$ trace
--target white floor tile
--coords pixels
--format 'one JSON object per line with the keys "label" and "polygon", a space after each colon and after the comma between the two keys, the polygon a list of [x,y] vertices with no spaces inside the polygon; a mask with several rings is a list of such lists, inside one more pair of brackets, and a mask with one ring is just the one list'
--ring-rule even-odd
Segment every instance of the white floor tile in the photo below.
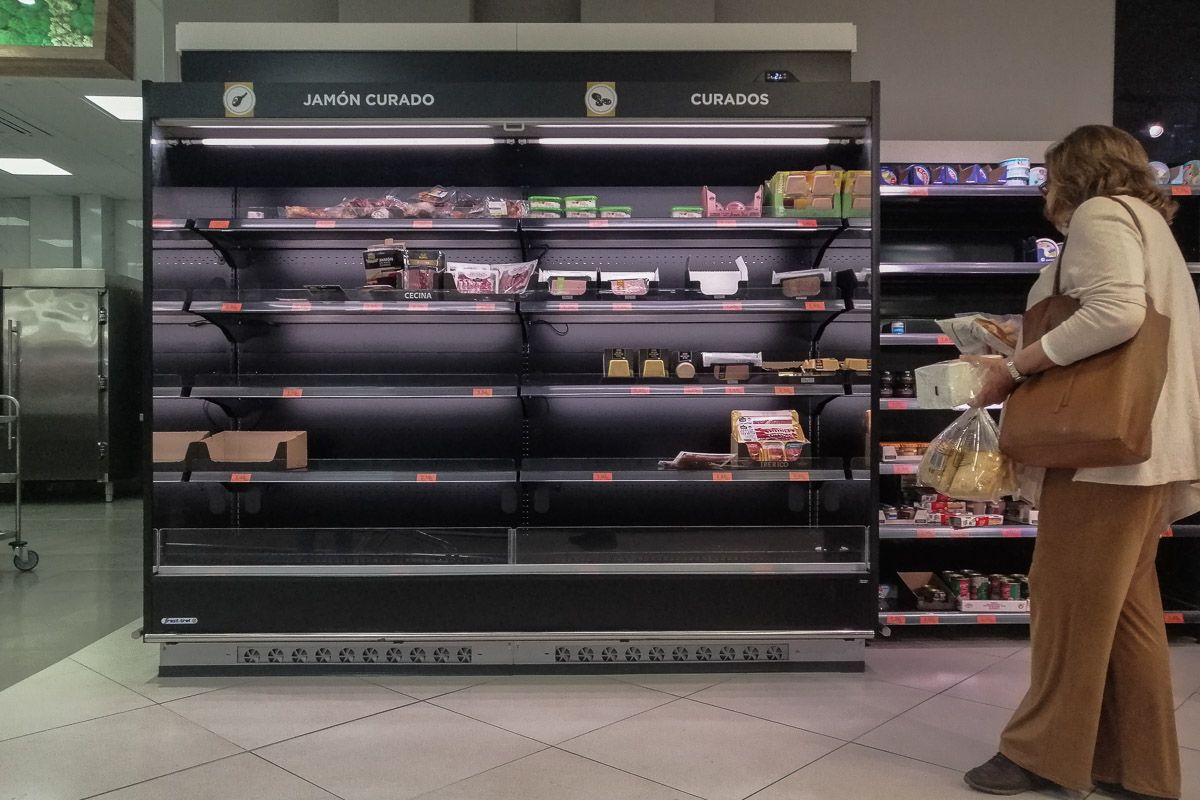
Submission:
{"label": "white floor tile", "polygon": [[1200,797],[1200,751],[1185,748],[1181,748],[1182,786],[1182,792],[1181,797],[1185,800],[1194,800]]}
{"label": "white floor tile", "polygon": [[420,700],[424,700],[464,689],[493,680],[491,676],[481,675],[477,676],[465,675],[446,676],[436,675],[367,675],[366,679],[373,683]]}
{"label": "white floor tile", "polygon": [[713,687],[693,695],[691,699],[793,726],[847,741],[852,740],[932,696],[929,692],[859,676],[797,674],[736,676]]}
{"label": "white floor tile", "polygon": [[407,800],[544,749],[542,744],[422,702],[273,745],[258,751],[264,758],[320,786],[346,800]]}
{"label": "white floor tile", "polygon": [[1030,663],[1019,655],[1001,661],[981,671],[946,691],[949,696],[1015,710],[1023,699],[1029,687],[1030,679]]}
{"label": "white floor tile", "polygon": [[604,677],[590,676],[530,676],[505,678],[432,699],[431,703],[548,744],[555,744],[672,701],[672,695]]}
{"label": "white floor tile", "polygon": [[160,707],[154,706],[0,742],[0,795],[3,799],[72,800],[90,796],[238,753],[236,746]]}
{"label": "white floor tile", "polygon": [[929,700],[860,738],[858,743],[896,754],[902,755],[961,771],[975,767],[992,757],[998,750],[1000,733],[1011,717],[1009,710],[942,695]]}
{"label": "white floor tile", "polygon": [[710,800],[739,800],[837,748],[839,741],[695,702],[682,699],[564,743],[559,747]]}
{"label": "white floor tile", "polygon": [[689,800],[689,795],[575,755],[554,749],[548,749],[422,796],[419,800],[611,800]]}
{"label": "white floor tile", "polygon": [[709,673],[698,673],[694,674],[680,673],[661,674],[648,673],[644,674],[615,675],[614,677],[622,681],[678,696],[686,696],[725,681],[730,678],[731,674]]}
{"label": "white floor tile", "polygon": [[1184,700],[1200,690],[1200,644],[1175,645],[1171,649],[1172,677],[1173,687],[1175,695],[1178,700]]}
{"label": "white floor tile", "polygon": [[252,749],[415,702],[411,698],[356,678],[321,678],[279,677],[253,680],[235,686],[190,697],[169,703],[165,707],[247,749]]}
{"label": "white floor tile", "polygon": [[1177,728],[1180,746],[1200,751],[1200,696],[1194,695],[1176,711]]}
{"label": "white floor tile", "polygon": [[137,620],[73,654],[72,659],[153,701],[161,703],[241,683],[242,678],[233,676],[217,677],[159,678],[157,674],[159,649],[157,645],[145,644],[139,639],[132,638],[132,634],[141,628],[141,621]]}
{"label": "white floor tile", "polygon": [[933,692],[940,692],[997,663],[997,657],[988,652],[977,649],[947,646],[940,648],[906,648],[889,646],[868,648],[866,654],[867,676],[889,682]]}
{"label": "white floor tile", "polygon": [[87,668],[70,660],[64,660],[0,692],[0,740],[6,739],[151,705],[150,700]]}
{"label": "white floor tile", "polygon": [[885,797],[891,800],[977,800],[982,796],[965,786],[961,772],[853,744],[849,744],[805,767],[792,775],[752,796],[749,800],[832,800],[836,798],[862,798]]}
{"label": "white floor tile", "polygon": [[334,796],[252,754],[247,753],[161,777],[101,795],[96,800],[213,800],[220,798],[253,798],[257,800],[337,800]]}

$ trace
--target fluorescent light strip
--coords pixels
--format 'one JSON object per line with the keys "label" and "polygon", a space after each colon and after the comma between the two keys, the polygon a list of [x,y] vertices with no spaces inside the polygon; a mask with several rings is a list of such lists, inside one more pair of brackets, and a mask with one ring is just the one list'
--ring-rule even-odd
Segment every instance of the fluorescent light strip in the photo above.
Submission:
{"label": "fluorescent light strip", "polygon": [[188,129],[209,130],[320,130],[328,129],[341,130],[356,130],[379,129],[385,130],[432,129],[487,129],[494,126],[483,124],[296,124],[274,125],[251,125],[235,123],[231,124],[197,125],[180,126]]}
{"label": "fluorescent light strip", "polygon": [[110,115],[122,121],[141,121],[143,117],[143,101],[141,97],[125,96],[91,95],[84,95],[85,99]]}
{"label": "fluorescent light strip", "polygon": [[492,138],[391,138],[387,137],[337,138],[267,138],[232,137],[228,138],[201,138],[199,144],[211,146],[240,146],[244,147],[265,146],[302,147],[393,147],[416,146],[484,146],[496,144],[496,140]]}
{"label": "fluorescent light strip", "polygon": [[790,130],[811,129],[831,129],[839,126],[831,123],[685,123],[615,123],[597,122],[595,123],[533,123],[534,127],[549,129],[591,129],[595,130],[656,128],[671,129],[734,129],[743,130],[766,129],[786,129]]}
{"label": "fluorescent light strip", "polygon": [[732,146],[736,147],[759,146],[825,146],[830,144],[829,138],[733,138],[715,137],[711,138],[693,137],[684,138],[676,137],[544,137],[528,140],[532,143],[547,145],[602,146],[614,145],[621,146]]}
{"label": "fluorescent light strip", "polygon": [[0,170],[14,175],[65,176],[71,175],[71,173],[41,158],[16,157],[12,158],[0,158]]}

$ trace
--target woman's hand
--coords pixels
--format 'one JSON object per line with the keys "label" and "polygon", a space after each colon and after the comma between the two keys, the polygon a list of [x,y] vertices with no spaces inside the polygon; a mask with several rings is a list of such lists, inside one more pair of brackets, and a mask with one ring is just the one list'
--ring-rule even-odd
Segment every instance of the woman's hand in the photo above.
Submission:
{"label": "woman's hand", "polygon": [[1009,372],[1002,358],[967,355],[959,357],[965,361],[983,367],[985,372],[980,393],[970,405],[976,407],[983,407],[1003,403],[1016,387],[1016,383]]}

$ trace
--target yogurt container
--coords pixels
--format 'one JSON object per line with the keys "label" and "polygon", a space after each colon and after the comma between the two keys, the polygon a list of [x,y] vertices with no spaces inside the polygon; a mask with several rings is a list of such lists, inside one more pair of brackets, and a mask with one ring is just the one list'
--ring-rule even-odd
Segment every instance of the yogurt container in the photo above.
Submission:
{"label": "yogurt container", "polygon": [[957,184],[959,181],[958,171],[951,165],[940,165],[933,170],[932,181],[933,184]]}
{"label": "yogurt container", "polygon": [[598,197],[594,195],[583,195],[581,196],[566,196],[563,200],[563,205],[567,211],[578,209],[588,209],[595,210],[598,205]]}
{"label": "yogurt container", "polygon": [[563,198],[555,196],[531,196],[528,201],[530,211],[563,211]]}
{"label": "yogurt container", "polygon": [[1157,161],[1152,161],[1149,166],[1154,174],[1157,184],[1164,185],[1170,183],[1171,175],[1171,170],[1165,163]]}
{"label": "yogurt container", "polygon": [[932,182],[932,174],[930,170],[927,166],[919,164],[913,164],[905,169],[903,175],[902,183],[906,185],[927,186]]}
{"label": "yogurt container", "polygon": [[568,206],[565,215],[568,218],[596,218],[598,214],[596,207],[572,207]]}
{"label": "yogurt container", "polygon": [[959,183],[968,184],[986,184],[989,182],[988,171],[983,165],[977,164],[972,164],[962,168],[959,173]]}
{"label": "yogurt container", "polygon": [[1028,181],[1030,186],[1041,186],[1045,184],[1047,180],[1047,169],[1044,167],[1038,166],[1040,167],[1032,167],[1029,172]]}
{"label": "yogurt container", "polygon": [[1031,166],[1030,158],[1012,158],[1000,162],[998,168],[1003,171],[1003,184],[1008,185],[1028,185]]}
{"label": "yogurt container", "polygon": [[880,185],[897,185],[899,182],[899,178],[895,169],[889,166],[882,166],[880,170]]}
{"label": "yogurt container", "polygon": [[542,210],[531,210],[528,216],[532,218],[559,219],[563,218],[563,211],[557,210],[544,209]]}
{"label": "yogurt container", "polygon": [[671,209],[671,218],[699,218],[703,216],[703,208],[698,206],[676,206]]}
{"label": "yogurt container", "polygon": [[1200,161],[1192,160],[1170,170],[1170,183],[1174,185],[1200,185]]}
{"label": "yogurt container", "polygon": [[632,207],[628,206],[605,206],[598,209],[600,218],[628,218],[632,217]]}

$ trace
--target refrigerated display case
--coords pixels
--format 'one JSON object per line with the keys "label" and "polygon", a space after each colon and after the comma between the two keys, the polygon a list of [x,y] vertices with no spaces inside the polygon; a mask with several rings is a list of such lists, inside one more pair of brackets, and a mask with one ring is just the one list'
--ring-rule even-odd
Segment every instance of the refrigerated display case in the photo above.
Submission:
{"label": "refrigerated display case", "polygon": [[[875,202],[859,215],[671,218],[673,207],[702,205],[702,187],[711,187],[726,208],[744,205],[780,170],[877,170],[877,85],[794,82],[755,88],[770,104],[695,105],[696,93],[746,94],[746,86],[634,83],[620,85],[619,117],[596,116],[590,85],[574,82],[422,85],[418,107],[373,105],[412,92],[376,85],[237,84],[147,85],[147,368],[152,432],[305,432],[307,465],[290,470],[271,460],[222,462],[205,457],[203,440],[147,466],[146,639],[162,644],[163,674],[228,669],[705,669],[735,660],[744,669],[861,669],[864,644],[877,628],[871,372],[753,369],[746,379],[717,380],[701,353],[752,353],[771,363],[872,357],[878,345]],[[365,287],[363,251],[387,238],[468,266],[537,261],[538,270],[657,273],[644,296],[617,296],[596,283],[566,297],[536,275],[521,294],[460,294],[450,281],[435,295]],[[737,411],[796,411],[809,443],[769,467],[744,459],[686,471],[662,466],[682,451],[731,453],[731,413]],[[541,218],[476,215],[483,199],[582,196],[632,209],[631,218]],[[697,377],[611,377],[603,354],[617,348],[696,356]],[[828,271],[819,291],[788,298],[771,274],[814,267]],[[748,280],[726,296],[704,295],[688,273],[738,270],[739,258]],[[455,187],[460,203],[427,209],[436,187]]]}

